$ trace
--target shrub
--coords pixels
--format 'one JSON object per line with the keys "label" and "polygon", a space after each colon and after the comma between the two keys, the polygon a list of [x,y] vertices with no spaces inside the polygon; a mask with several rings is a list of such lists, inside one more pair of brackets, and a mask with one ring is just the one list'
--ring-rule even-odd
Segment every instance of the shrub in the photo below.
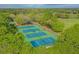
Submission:
{"label": "shrub", "polygon": [[29,17],[26,16],[22,14],[18,14],[17,16],[16,14],[15,21],[19,24],[23,24],[27,22],[28,21],[30,21]]}
{"label": "shrub", "polygon": [[52,21],[50,24],[51,29],[57,32],[61,32],[64,28],[64,23],[61,22],[57,20],[56,21]]}

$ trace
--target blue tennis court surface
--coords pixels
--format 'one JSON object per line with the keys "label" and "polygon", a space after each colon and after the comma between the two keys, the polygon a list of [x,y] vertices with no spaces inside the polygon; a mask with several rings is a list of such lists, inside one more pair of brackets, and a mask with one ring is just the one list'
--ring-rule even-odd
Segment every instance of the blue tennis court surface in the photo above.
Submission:
{"label": "blue tennis court surface", "polygon": [[55,38],[53,38],[52,34],[50,34],[43,29],[42,29],[38,26],[37,28],[37,25],[30,25],[26,26],[20,26],[16,27],[20,30],[18,31],[21,32],[25,37],[28,42],[30,42],[33,47],[36,47],[45,45],[49,45],[54,44],[55,40]]}
{"label": "blue tennis court surface", "polygon": [[54,43],[54,39],[50,37],[47,38],[46,38],[39,40],[31,41],[31,43],[33,47],[37,47],[42,45],[46,45]]}
{"label": "blue tennis court surface", "polygon": [[45,36],[47,34],[43,32],[38,32],[38,33],[26,34],[27,39],[28,38],[32,38],[36,37]]}
{"label": "blue tennis court surface", "polygon": [[40,31],[40,29],[28,29],[26,30],[27,29],[23,30],[23,33],[33,32]]}

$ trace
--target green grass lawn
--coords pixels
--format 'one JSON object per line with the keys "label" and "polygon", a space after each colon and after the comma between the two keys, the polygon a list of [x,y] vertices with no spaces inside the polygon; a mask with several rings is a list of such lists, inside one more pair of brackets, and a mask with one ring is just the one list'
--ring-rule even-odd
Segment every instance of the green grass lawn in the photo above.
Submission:
{"label": "green grass lawn", "polygon": [[63,22],[64,22],[64,26],[65,25],[64,29],[70,28],[72,26],[76,24],[79,24],[79,19],[58,19]]}

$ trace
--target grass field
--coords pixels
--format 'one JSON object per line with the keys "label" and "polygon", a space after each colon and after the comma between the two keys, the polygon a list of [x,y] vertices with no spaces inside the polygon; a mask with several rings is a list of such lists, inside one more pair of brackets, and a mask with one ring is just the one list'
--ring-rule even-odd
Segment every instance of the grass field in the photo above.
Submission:
{"label": "grass field", "polygon": [[63,28],[65,29],[69,28],[76,24],[79,24],[79,19],[58,19],[63,22],[64,22],[65,27]]}

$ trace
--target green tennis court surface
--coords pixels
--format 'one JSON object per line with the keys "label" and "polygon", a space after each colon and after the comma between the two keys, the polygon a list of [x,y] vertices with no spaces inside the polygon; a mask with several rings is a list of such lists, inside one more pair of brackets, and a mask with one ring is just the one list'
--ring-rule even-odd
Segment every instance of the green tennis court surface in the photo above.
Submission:
{"label": "green tennis court surface", "polygon": [[33,47],[36,47],[44,45],[49,45],[54,44],[55,40],[55,36],[51,33],[50,34],[47,30],[46,32],[44,29],[43,30],[41,26],[33,25],[29,25],[27,26],[17,26],[18,30],[19,28],[19,32],[20,32],[25,36],[26,40],[27,41],[31,43]]}

